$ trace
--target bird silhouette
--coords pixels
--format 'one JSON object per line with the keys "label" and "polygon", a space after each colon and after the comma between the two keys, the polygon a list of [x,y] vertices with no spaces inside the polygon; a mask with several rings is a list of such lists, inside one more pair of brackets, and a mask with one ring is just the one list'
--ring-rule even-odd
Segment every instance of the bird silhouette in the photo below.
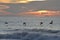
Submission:
{"label": "bird silhouette", "polygon": [[48,24],[53,24],[53,19],[52,21]]}

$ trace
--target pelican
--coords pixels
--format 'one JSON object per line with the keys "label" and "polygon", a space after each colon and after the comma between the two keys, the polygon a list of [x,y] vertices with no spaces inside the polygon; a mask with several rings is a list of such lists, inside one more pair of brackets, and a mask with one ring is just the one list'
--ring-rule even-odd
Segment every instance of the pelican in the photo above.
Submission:
{"label": "pelican", "polygon": [[23,22],[23,25],[26,26],[26,22]]}
{"label": "pelican", "polygon": [[53,20],[50,20],[52,21],[48,24],[53,24]]}

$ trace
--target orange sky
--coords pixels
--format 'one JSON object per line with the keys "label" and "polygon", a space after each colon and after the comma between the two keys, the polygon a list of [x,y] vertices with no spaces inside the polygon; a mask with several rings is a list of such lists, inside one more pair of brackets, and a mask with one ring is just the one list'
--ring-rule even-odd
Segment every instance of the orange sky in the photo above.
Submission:
{"label": "orange sky", "polygon": [[[47,11],[47,12],[45,12],[43,11],[43,12],[37,12],[36,10],[35,12],[23,12],[23,13],[18,13],[18,14],[15,14],[19,16],[19,15],[33,15],[33,16],[58,16],[60,14],[53,11]],[[44,13],[43,12],[44,12]]]}
{"label": "orange sky", "polygon": [[12,0],[0,0],[0,2],[7,3],[8,3]]}
{"label": "orange sky", "polygon": [[[27,3],[33,1],[39,1],[37,0],[0,0],[0,2],[5,3]],[[42,1],[46,1],[44,0],[39,0]]]}
{"label": "orange sky", "polygon": [[27,0],[12,0],[14,1],[10,0],[0,0],[0,2],[5,3],[15,2],[24,1],[29,1]]}
{"label": "orange sky", "polygon": [[[60,15],[58,11],[57,13],[53,11],[45,11],[47,12],[42,11],[42,12],[35,11],[33,12],[24,12],[15,14],[13,15],[19,16],[27,16],[25,15],[30,16],[28,15],[33,16],[56,16]],[[12,15],[14,14],[13,13],[2,10],[0,10],[1,13],[0,14],[1,15]],[[1,14],[2,12],[4,14]]]}

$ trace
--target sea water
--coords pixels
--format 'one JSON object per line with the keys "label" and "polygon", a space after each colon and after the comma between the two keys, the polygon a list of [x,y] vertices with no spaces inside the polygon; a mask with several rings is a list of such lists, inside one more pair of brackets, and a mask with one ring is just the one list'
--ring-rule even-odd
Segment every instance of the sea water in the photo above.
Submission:
{"label": "sea water", "polygon": [[[0,17],[0,39],[3,40],[49,40],[47,39],[52,40],[60,40],[60,17],[58,16],[50,16],[46,17],[48,16],[42,17],[36,17],[32,16],[28,17],[24,16],[18,16],[14,17],[16,16],[9,17],[11,16],[6,17],[2,16],[4,17]],[[52,21],[50,20],[53,20],[53,24],[48,24]],[[22,22],[26,22],[26,26],[22,24],[24,23]],[[40,26],[40,22],[43,22],[42,26],[41,24]],[[5,24],[5,22],[8,22],[8,24]],[[40,30],[41,29],[43,30]],[[45,29],[45,30],[44,31],[44,29]],[[51,31],[52,30],[54,31]],[[57,31],[56,32],[56,30],[57,30]]]}
{"label": "sea water", "polygon": [[[14,29],[19,29],[23,28],[21,29],[25,28],[30,29],[30,28],[34,28],[41,29],[39,28],[49,29],[56,30],[60,30],[60,17],[56,16],[50,17],[52,16],[48,17],[31,17],[19,16],[21,17],[17,16],[19,17],[0,17],[0,28],[1,30],[9,28]],[[50,20],[53,20],[53,24],[48,24],[52,21]],[[23,25],[23,22],[26,22],[26,26]],[[40,26],[40,22],[43,22],[42,26],[41,24]],[[5,24],[5,22],[8,22],[8,24]]]}

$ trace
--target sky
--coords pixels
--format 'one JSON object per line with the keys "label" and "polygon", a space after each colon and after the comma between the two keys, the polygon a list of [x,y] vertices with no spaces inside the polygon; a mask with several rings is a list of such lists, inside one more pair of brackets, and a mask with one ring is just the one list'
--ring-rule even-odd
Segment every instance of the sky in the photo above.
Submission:
{"label": "sky", "polygon": [[6,3],[15,2],[26,1],[47,1],[45,0],[0,0],[0,2]]}
{"label": "sky", "polygon": [[[10,2],[10,0],[7,1],[6,0],[4,1],[4,0],[0,0],[0,8],[1,10],[0,10],[0,15],[3,15],[3,14],[6,15],[6,13],[11,14],[12,13],[12,14],[17,14],[23,12],[31,11],[32,10],[32,11],[37,11],[37,10],[59,10],[60,11],[60,0],[47,0],[42,2],[41,0],[40,1],[29,2],[29,3],[20,3],[20,4],[1,4],[1,2],[5,3],[5,2]],[[1,7],[3,7],[1,8]],[[5,13],[5,14],[4,13]]]}

